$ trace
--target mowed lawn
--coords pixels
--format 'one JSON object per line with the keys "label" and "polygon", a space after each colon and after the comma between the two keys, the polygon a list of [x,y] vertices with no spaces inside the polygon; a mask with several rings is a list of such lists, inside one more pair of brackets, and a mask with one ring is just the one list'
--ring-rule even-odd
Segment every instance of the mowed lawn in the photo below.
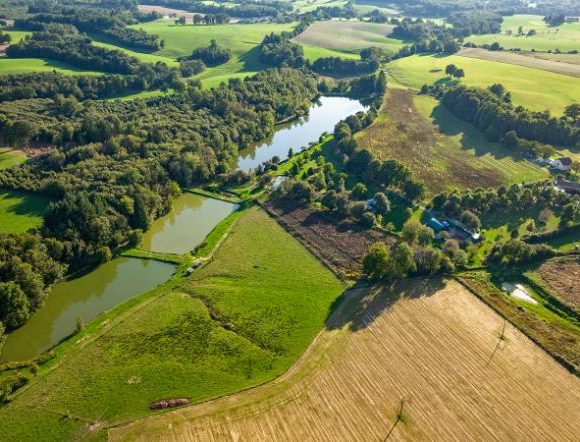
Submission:
{"label": "mowed lawn", "polygon": [[[544,17],[537,15],[523,15],[521,14],[510,17],[504,17],[501,34],[476,35],[468,37],[465,41],[474,43],[478,45],[498,42],[506,49],[518,48],[524,50],[528,50],[545,51],[558,49],[563,52],[567,52],[573,50],[580,50],[580,23],[565,23],[556,27],[550,27],[541,19]],[[529,37],[525,35],[532,29],[536,31],[537,34]],[[517,35],[520,25],[523,29],[524,35]]]}
{"label": "mowed lawn", "polygon": [[573,103],[580,102],[580,78],[573,78],[569,76],[527,67],[454,55],[445,57],[429,55],[402,58],[386,65],[390,80],[405,86],[418,90],[422,85],[449,81],[445,73],[445,67],[450,64],[454,64],[465,71],[465,77],[462,81],[465,85],[486,88],[495,83],[501,83],[511,92],[514,103],[536,111],[548,110],[554,115],[558,116],[562,115],[565,107]]}
{"label": "mowed lawn", "polygon": [[0,190],[0,233],[12,233],[25,232],[33,228],[39,228],[42,224],[43,220],[42,216],[48,204],[48,200],[40,196],[18,192]]}
{"label": "mowed lawn", "polygon": [[370,23],[354,21],[326,21],[324,22],[315,22],[302,33],[294,39],[295,42],[312,47],[317,47],[335,50],[345,52],[357,52],[365,48],[373,46],[382,48],[389,53],[394,53],[404,45],[402,41],[388,37],[392,32],[394,26],[386,24]]}
{"label": "mowed lawn", "polygon": [[130,419],[151,414],[147,405],[156,400],[169,397],[186,397],[195,403],[238,391],[263,383],[283,373],[297,360],[324,325],[333,303],[343,291],[343,285],[314,257],[260,209],[252,208],[243,214],[209,264],[169,292],[140,303],[124,314],[124,320],[113,324],[110,330],[81,350],[73,345],[63,354],[60,366],[35,378],[31,386],[7,406],[0,408],[0,440],[37,440],[46,431],[53,440],[71,440],[73,431],[80,440],[86,436],[82,431],[86,424],[97,422],[107,426]]}
{"label": "mowed lawn", "polygon": [[516,159],[509,150],[496,143],[486,141],[483,134],[471,125],[456,118],[433,97],[422,95],[415,95],[406,89],[390,88],[387,94],[386,101],[373,125],[356,135],[359,146],[367,149],[381,160],[394,159],[401,161],[411,169],[415,177],[424,182],[430,194],[445,190],[493,186],[539,180],[548,177],[548,173],[529,162]]}

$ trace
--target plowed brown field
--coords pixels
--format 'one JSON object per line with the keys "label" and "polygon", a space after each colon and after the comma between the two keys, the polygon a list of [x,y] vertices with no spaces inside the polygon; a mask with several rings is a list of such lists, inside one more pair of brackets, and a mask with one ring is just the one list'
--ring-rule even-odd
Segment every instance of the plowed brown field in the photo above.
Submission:
{"label": "plowed brown field", "polygon": [[[580,381],[456,282],[431,281],[408,281],[393,289],[353,290],[303,357],[289,372],[277,380],[246,392],[139,420],[110,431],[111,440],[216,441],[308,440],[333,441],[433,440],[577,440],[580,433]],[[396,420],[402,397],[404,401],[402,420]]]}

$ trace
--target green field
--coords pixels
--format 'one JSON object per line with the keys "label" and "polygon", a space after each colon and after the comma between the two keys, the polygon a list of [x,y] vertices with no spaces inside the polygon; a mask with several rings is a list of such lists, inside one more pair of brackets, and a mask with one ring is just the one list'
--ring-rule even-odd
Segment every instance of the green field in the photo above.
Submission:
{"label": "green field", "polygon": [[[542,16],[534,15],[516,15],[509,17],[504,17],[504,21],[502,25],[502,33],[498,34],[470,36],[465,41],[472,42],[478,45],[487,44],[498,42],[506,49],[518,48],[524,50],[528,50],[545,51],[558,49],[563,52],[567,52],[573,50],[580,50],[580,23],[565,23],[556,27],[550,27],[542,20]],[[533,28],[538,34],[528,37],[525,35],[518,36],[517,33],[521,25],[525,34]]]}
{"label": "green field", "polygon": [[299,0],[292,3],[295,11],[299,13],[305,13],[313,11],[320,7],[340,7],[345,5],[349,2],[346,0]]}
{"label": "green field", "polygon": [[22,151],[9,148],[0,148],[0,170],[14,166],[20,164],[26,160],[26,155]]}
{"label": "green field", "polygon": [[317,260],[260,209],[252,208],[242,215],[208,265],[182,281],[170,291],[134,301],[134,305],[115,318],[115,314],[107,314],[106,327],[89,324],[85,343],[92,334],[104,333],[82,349],[71,342],[59,361],[60,365],[50,371],[43,369],[27,388],[7,406],[0,408],[0,440],[38,440],[40,435],[51,440],[71,439],[73,430],[80,440],[85,436],[81,429],[86,424],[98,422],[104,426],[151,413],[147,407],[152,401],[169,397],[188,397],[193,402],[199,402],[247,388],[267,381],[286,371],[304,351],[324,324],[333,303],[343,290],[342,284]]}
{"label": "green field", "polygon": [[514,103],[538,111],[550,110],[554,115],[562,115],[564,108],[573,103],[580,101],[580,78],[576,78],[551,72],[515,65],[459,56],[439,56],[428,55],[407,57],[392,62],[387,65],[390,81],[418,90],[422,85],[448,81],[444,71],[447,64],[454,64],[465,71],[465,78],[461,81],[467,85],[485,88],[495,83],[501,83],[511,92]]}
{"label": "green field", "polygon": [[373,125],[357,134],[356,138],[360,147],[367,149],[381,160],[396,159],[409,167],[417,178],[425,183],[430,194],[446,190],[494,186],[538,180],[549,177],[546,172],[526,161],[516,159],[509,150],[496,143],[491,143],[486,140],[482,133],[469,124],[458,119],[432,97],[424,95],[415,96],[407,90],[391,88],[387,95],[386,101]]}
{"label": "green field", "polygon": [[230,78],[243,78],[267,67],[259,62],[257,47],[265,35],[271,32],[291,31],[294,24],[238,24],[207,26],[195,26],[191,25],[181,26],[175,25],[173,20],[157,20],[157,21],[134,26],[135,28],[144,29],[146,32],[159,35],[165,42],[165,47],[154,54],[145,54],[145,58],[154,55],[174,60],[178,57],[190,55],[193,49],[209,45],[211,40],[215,39],[220,46],[229,48],[232,52],[232,58],[222,65],[208,69],[196,77],[207,87],[213,87]]}
{"label": "green field", "polygon": [[108,43],[94,39],[93,40],[93,44],[98,46],[113,50],[121,50],[126,53],[136,58],[145,63],[153,63],[161,62],[166,64],[171,67],[180,65],[175,59],[168,57],[152,54],[137,52]]}
{"label": "green field", "polygon": [[404,45],[402,41],[387,37],[392,32],[393,26],[386,24],[370,23],[354,21],[326,21],[324,22],[315,22],[301,34],[294,39],[295,42],[313,47],[317,47],[346,52],[356,52],[362,49],[374,46],[379,47],[390,53],[394,53]]}
{"label": "green field", "polygon": [[0,57],[0,74],[17,74],[37,72],[50,72],[55,71],[67,75],[77,75],[81,74],[92,75],[98,75],[103,73],[91,71],[86,71],[76,67],[55,61],[46,59],[27,58],[19,59],[12,59],[4,57]]}
{"label": "green field", "polygon": [[347,52],[314,46],[307,44],[301,44],[304,50],[305,57],[312,62],[320,58],[327,57],[337,57],[347,59],[358,59],[360,58],[358,54],[353,52]]}
{"label": "green field", "polygon": [[49,202],[45,198],[30,194],[26,194],[18,192],[0,190],[0,233],[10,233],[25,232],[33,228],[39,228],[42,224],[42,216]]}
{"label": "green field", "polygon": [[8,28],[2,28],[2,32],[9,34],[12,38],[12,42],[10,43],[17,43],[27,36],[32,34],[33,33],[29,31],[25,31],[17,29],[10,27],[6,27]]}

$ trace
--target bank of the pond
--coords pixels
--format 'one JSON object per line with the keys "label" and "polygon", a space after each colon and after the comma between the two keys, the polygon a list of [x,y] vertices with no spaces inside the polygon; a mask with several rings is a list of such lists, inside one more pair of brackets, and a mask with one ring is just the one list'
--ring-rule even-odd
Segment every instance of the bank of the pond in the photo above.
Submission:
{"label": "bank of the pond", "polygon": [[9,335],[0,355],[0,361],[28,360],[52,347],[74,332],[79,319],[85,322],[127,300],[152,289],[168,279],[175,270],[175,265],[151,260],[128,258],[117,258],[80,277],[59,283],[52,290],[43,307],[36,312],[25,325]]}
{"label": "bank of the pond", "polygon": [[297,152],[311,142],[316,142],[323,133],[333,131],[336,124],[347,117],[367,109],[360,101],[344,97],[333,97],[323,96],[317,102],[312,104],[308,115],[297,119],[290,123],[281,125],[272,136],[263,143],[244,150],[240,152],[237,165],[238,169],[246,172],[277,156],[282,160],[286,159],[290,148]]}

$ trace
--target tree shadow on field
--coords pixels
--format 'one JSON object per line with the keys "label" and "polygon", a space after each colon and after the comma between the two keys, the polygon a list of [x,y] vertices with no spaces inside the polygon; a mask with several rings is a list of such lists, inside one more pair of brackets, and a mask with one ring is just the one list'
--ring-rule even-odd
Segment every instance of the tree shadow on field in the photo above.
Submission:
{"label": "tree shadow on field", "polygon": [[446,281],[440,277],[431,278],[413,278],[388,284],[371,285],[360,282],[340,296],[331,307],[331,313],[328,317],[325,326],[327,330],[338,330],[347,326],[352,331],[359,331],[371,325],[379,316],[392,307],[399,301],[405,299],[410,300],[433,295],[445,287]]}

